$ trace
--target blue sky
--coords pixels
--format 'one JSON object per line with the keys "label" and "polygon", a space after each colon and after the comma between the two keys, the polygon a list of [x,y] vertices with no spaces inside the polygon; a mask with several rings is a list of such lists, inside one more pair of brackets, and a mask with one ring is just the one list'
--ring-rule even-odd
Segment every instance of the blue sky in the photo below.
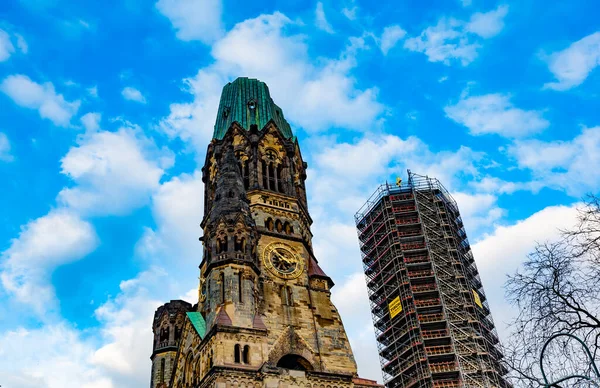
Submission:
{"label": "blue sky", "polygon": [[438,177],[457,198],[501,337],[510,335],[504,324],[514,312],[503,300],[504,274],[515,271],[536,242],[556,237],[556,228],[573,224],[576,204],[586,192],[599,192],[600,110],[598,106],[600,43],[599,6],[586,0],[568,2],[456,0],[370,2],[354,1],[125,0],[119,1],[9,0],[0,2],[0,183],[0,344],[0,384],[9,387],[131,387],[148,385],[152,314],[159,304],[173,298],[194,299],[201,250],[198,242],[203,190],[200,173],[223,85],[241,75],[264,80],[294,128],[309,166],[308,191],[316,254],[323,268],[336,282],[332,298],[342,314],[362,375],[381,380],[352,216],[380,183],[406,175],[406,169]]}

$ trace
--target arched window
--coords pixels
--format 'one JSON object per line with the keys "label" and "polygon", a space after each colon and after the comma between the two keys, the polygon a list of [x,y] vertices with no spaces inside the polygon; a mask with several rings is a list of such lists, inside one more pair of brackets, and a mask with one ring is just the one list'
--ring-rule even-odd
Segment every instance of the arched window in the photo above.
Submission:
{"label": "arched window", "polygon": [[220,281],[221,299],[221,303],[225,303],[225,276],[223,272],[221,272],[220,277]]}
{"label": "arched window", "polygon": [[228,251],[228,240],[227,236],[223,236],[225,237],[219,238],[217,240],[217,254],[219,254],[224,253]]}
{"label": "arched window", "polygon": [[242,274],[241,270],[238,274],[238,290],[239,302],[242,303],[243,303],[243,281]]}
{"label": "arched window", "polygon": [[274,170],[273,163],[269,163],[268,166],[269,187],[269,190],[276,191],[276,185],[275,174]]}
{"label": "arched window", "polygon": [[284,193],[284,183],[282,179],[282,172],[283,168],[281,164],[279,165],[278,165],[276,169],[277,187],[277,191]]}
{"label": "arched window", "polygon": [[283,225],[281,221],[279,220],[278,219],[275,223],[275,227],[277,231],[281,233],[283,230]]}
{"label": "arched window", "polygon": [[246,190],[247,189],[249,188],[249,160],[245,160],[243,163],[242,173],[244,182],[244,186]]}
{"label": "arched window", "polygon": [[165,366],[166,360],[163,358],[161,361],[160,371],[160,375],[159,379],[161,383],[164,382],[165,378]]}
{"label": "arched window", "polygon": [[236,363],[240,363],[240,359],[241,353],[240,345],[238,344],[237,343],[234,347],[234,362]]}
{"label": "arched window", "polygon": [[284,227],[285,233],[289,235],[293,234],[293,228],[289,222],[285,222],[284,225]]}
{"label": "arched window", "polygon": [[242,359],[244,364],[250,364],[249,357],[249,349],[250,349],[248,345],[245,345],[243,351],[243,355]]}
{"label": "arched window", "polygon": [[284,305],[289,306],[293,306],[292,291],[290,286],[284,286],[282,289],[282,300]]}
{"label": "arched window", "polygon": [[265,223],[266,227],[269,231],[273,231],[274,227],[274,223],[272,218],[267,218],[267,219]]}
{"label": "arched window", "polygon": [[209,354],[209,368],[212,368],[213,364],[213,354],[212,349]]}
{"label": "arched window", "polygon": [[302,357],[298,355],[293,354],[289,354],[284,356],[278,361],[277,366],[282,368],[296,370],[305,371],[309,371],[313,370],[313,368],[309,361]]}
{"label": "arched window", "polygon": [[234,244],[234,250],[237,252],[242,252],[242,241],[244,239],[238,236],[239,237],[235,237]]}
{"label": "arched window", "polygon": [[192,352],[190,352],[187,357],[184,372],[184,381],[187,385],[192,383],[193,373],[193,365]]}
{"label": "arched window", "polygon": [[267,169],[267,165],[265,161],[261,161],[262,173],[262,185],[264,189],[268,189],[268,178],[267,173],[268,173]]}

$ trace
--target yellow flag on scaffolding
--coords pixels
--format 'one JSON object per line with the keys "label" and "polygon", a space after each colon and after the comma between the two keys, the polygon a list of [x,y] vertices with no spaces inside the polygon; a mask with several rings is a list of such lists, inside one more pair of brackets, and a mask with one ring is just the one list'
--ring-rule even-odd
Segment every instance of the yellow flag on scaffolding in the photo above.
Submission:
{"label": "yellow flag on scaffolding", "polygon": [[474,298],[475,303],[481,308],[483,307],[482,304],[479,294],[474,290],[472,290]]}
{"label": "yellow flag on scaffolding", "polygon": [[402,307],[401,302],[399,296],[396,297],[396,298],[391,301],[388,305],[389,310],[390,314],[390,317],[393,318],[397,315],[402,311]]}

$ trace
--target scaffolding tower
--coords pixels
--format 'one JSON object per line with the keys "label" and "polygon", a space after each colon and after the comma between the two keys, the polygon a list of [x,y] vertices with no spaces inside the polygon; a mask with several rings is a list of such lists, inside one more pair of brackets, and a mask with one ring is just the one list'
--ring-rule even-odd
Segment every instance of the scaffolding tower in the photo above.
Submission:
{"label": "scaffolding tower", "polygon": [[499,349],[499,341],[482,285],[456,203],[449,193],[437,179],[415,174],[408,170],[408,185],[401,186],[381,185],[355,216],[384,381],[389,388],[428,387],[436,388],[457,387],[465,388],[486,387],[511,388],[503,376],[508,372],[500,362],[503,356]]}

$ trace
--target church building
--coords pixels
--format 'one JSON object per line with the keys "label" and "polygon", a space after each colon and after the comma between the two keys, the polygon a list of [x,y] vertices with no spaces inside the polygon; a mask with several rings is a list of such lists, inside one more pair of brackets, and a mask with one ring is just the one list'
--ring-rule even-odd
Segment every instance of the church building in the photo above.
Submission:
{"label": "church building", "polygon": [[271,99],[267,85],[255,79],[239,78],[224,87],[218,109],[213,138],[209,144],[203,169],[204,195],[204,216],[199,227],[203,229],[198,298],[196,305],[175,299],[158,308],[154,316],[151,388],[258,387],[278,388],[297,387],[380,387],[375,381],[358,378],[355,360],[340,315],[330,299],[334,281],[320,268],[312,246],[311,219],[308,209],[305,184],[307,164],[303,160],[299,144],[281,110]]}

